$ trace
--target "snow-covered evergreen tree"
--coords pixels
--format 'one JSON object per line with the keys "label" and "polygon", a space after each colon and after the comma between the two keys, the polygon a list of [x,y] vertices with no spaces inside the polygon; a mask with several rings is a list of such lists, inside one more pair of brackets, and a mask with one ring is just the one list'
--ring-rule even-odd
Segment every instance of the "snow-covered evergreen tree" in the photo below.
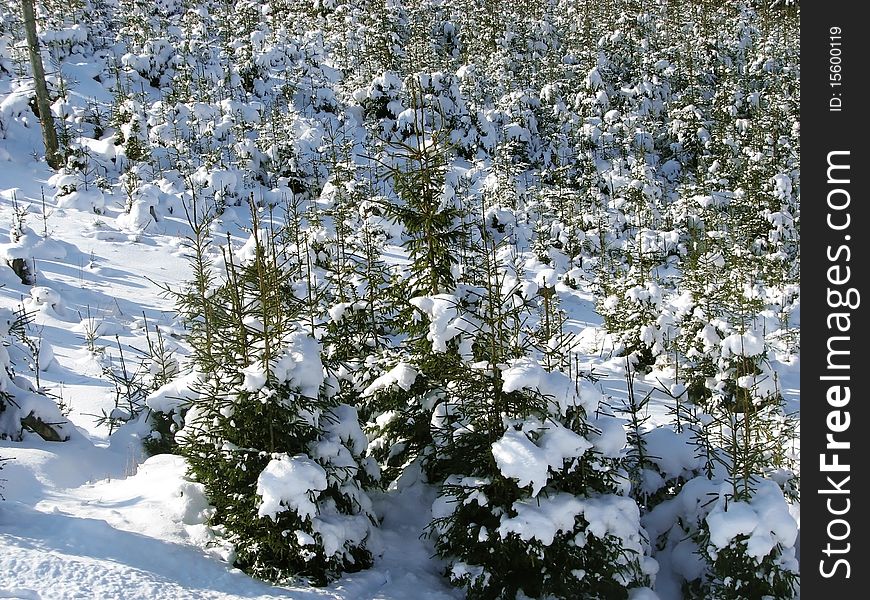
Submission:
{"label": "snow-covered evergreen tree", "polygon": [[367,446],[355,408],[332,400],[334,383],[327,381],[321,358],[321,346],[300,321],[301,299],[297,298],[288,271],[286,249],[277,245],[275,232],[257,227],[244,247],[223,249],[224,272],[202,302],[203,313],[194,306],[187,319],[208,321],[194,340],[198,358],[182,428],[175,436],[183,455],[188,459],[193,478],[202,484],[215,509],[210,525],[233,546],[236,565],[253,575],[278,583],[303,576],[321,586],[344,571],[366,568],[372,561],[366,543],[375,522],[371,504],[362,484],[374,475],[359,464]]}

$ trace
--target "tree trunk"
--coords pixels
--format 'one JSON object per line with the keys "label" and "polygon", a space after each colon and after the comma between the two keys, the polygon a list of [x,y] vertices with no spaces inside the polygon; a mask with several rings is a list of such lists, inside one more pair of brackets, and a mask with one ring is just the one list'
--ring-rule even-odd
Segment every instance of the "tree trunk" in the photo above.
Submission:
{"label": "tree trunk", "polygon": [[39,47],[39,42],[36,31],[36,23],[33,0],[22,0],[21,4],[28,48],[35,88],[38,110],[46,153],[46,162],[55,170],[62,166],[62,157],[58,149],[58,143],[53,116],[51,112],[45,78],[45,74]]}

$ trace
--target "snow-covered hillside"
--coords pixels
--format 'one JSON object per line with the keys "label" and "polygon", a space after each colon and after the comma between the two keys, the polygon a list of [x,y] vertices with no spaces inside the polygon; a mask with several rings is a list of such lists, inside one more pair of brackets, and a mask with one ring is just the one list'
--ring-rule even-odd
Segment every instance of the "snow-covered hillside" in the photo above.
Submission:
{"label": "snow-covered hillside", "polygon": [[[470,0],[311,0],[306,2],[80,0],[35,3],[53,125],[40,117],[19,3],[0,4],[0,522],[0,598],[338,598],[345,599],[630,598],[794,598],[799,596],[799,77],[798,6],[738,2],[713,10],[704,2],[478,2]],[[60,165],[49,167],[42,132],[49,125],[58,133]]]}

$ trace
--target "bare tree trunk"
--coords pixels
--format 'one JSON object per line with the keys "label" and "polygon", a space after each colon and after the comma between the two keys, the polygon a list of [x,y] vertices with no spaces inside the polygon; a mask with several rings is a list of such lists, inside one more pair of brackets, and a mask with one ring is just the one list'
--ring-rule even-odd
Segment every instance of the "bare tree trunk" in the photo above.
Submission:
{"label": "bare tree trunk", "polygon": [[38,110],[46,153],[46,161],[52,168],[57,169],[62,166],[62,157],[58,149],[58,143],[53,116],[51,112],[45,78],[45,73],[39,49],[39,42],[36,31],[36,23],[33,0],[21,0],[22,11],[26,34],[26,38],[34,81]]}

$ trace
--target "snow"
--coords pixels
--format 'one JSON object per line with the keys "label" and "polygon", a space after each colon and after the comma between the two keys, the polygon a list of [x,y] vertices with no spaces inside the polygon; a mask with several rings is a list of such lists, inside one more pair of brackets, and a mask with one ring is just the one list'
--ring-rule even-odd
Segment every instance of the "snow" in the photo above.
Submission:
{"label": "snow", "polygon": [[146,405],[152,410],[168,414],[174,411],[176,412],[183,406],[199,395],[190,388],[200,380],[200,374],[192,372],[168,382],[148,395],[145,400]]}
{"label": "snow", "polygon": [[303,331],[296,331],[287,335],[283,341],[285,348],[281,353],[272,369],[279,383],[288,383],[302,395],[309,397],[317,397],[324,382],[324,376],[322,364],[320,358],[320,343]]}
{"label": "snow", "polygon": [[644,441],[646,445],[646,451],[651,460],[658,466],[665,478],[670,479],[689,475],[695,470],[701,467],[701,458],[695,455],[690,444],[692,434],[688,430],[678,433],[669,428],[659,427],[644,433]]}
{"label": "snow", "polygon": [[492,444],[492,453],[500,471],[506,477],[516,479],[521,488],[531,484],[532,496],[536,497],[548,481],[550,468],[556,471],[561,470],[565,462],[580,459],[587,450],[593,447],[592,443],[574,432],[555,422],[540,424],[531,419],[524,425],[525,429],[535,431],[539,436],[536,444],[524,431],[509,428],[501,438]]}
{"label": "snow", "polygon": [[367,396],[388,388],[393,385],[398,385],[401,389],[406,391],[410,390],[418,374],[417,370],[412,366],[404,362],[400,362],[387,372],[373,380],[372,383],[363,390],[362,395]]}
{"label": "snow", "polygon": [[543,288],[553,288],[558,282],[558,272],[554,269],[543,269],[536,276],[534,283]]}
{"label": "snow", "polygon": [[563,373],[556,371],[549,372],[537,361],[526,359],[518,359],[502,372],[502,387],[505,392],[511,392],[525,389],[538,392],[547,398],[556,407],[560,414],[565,414],[568,409],[580,406],[589,414],[594,413],[598,408],[601,398],[601,392],[588,382],[583,382],[578,385]]}
{"label": "snow", "polygon": [[747,332],[741,334],[737,333],[729,335],[721,341],[722,350],[723,357],[733,356],[757,356],[763,353],[764,347],[763,339],[759,336],[752,332]]}
{"label": "snow", "polygon": [[759,524],[758,515],[747,503],[735,501],[729,504],[726,508],[719,503],[706,518],[710,531],[710,542],[719,549],[725,548],[739,535],[751,534]]}
{"label": "snow", "polygon": [[439,294],[434,296],[424,296],[410,299],[410,303],[426,315],[429,321],[429,330],[426,337],[432,344],[433,349],[437,352],[447,352],[447,342],[461,333],[462,327],[457,307],[459,301],[453,294]]}
{"label": "snow", "polygon": [[582,436],[556,422],[547,422],[544,427],[539,440],[540,445],[545,452],[549,466],[558,469],[562,467],[565,461],[581,459],[586,451],[593,447],[593,443]]}
{"label": "snow", "polygon": [[317,508],[311,497],[313,492],[320,492],[327,488],[326,473],[320,465],[303,454],[291,457],[284,454],[272,459],[258,477],[256,491],[263,498],[258,509],[258,516],[267,516],[275,520],[279,512],[290,509],[304,518],[311,519],[317,514]]}
{"label": "snow", "polygon": [[30,295],[34,303],[38,307],[44,305],[49,306],[58,312],[61,307],[61,297],[56,291],[44,286],[36,286],[30,289]]}
{"label": "snow", "polygon": [[347,404],[341,404],[330,409],[322,425],[327,436],[337,439],[351,451],[358,455],[363,455],[368,445],[368,440],[365,434],[359,426],[359,415],[357,409]]}
{"label": "snow", "polygon": [[605,416],[602,416],[592,421],[594,429],[590,434],[590,438],[596,450],[604,457],[618,457],[626,446],[627,440],[627,434],[622,420]]}
{"label": "snow", "polygon": [[[617,537],[625,550],[643,553],[643,540],[638,533],[639,512],[636,504],[628,498],[612,495],[605,495],[583,499],[563,492],[550,496],[514,502],[512,509],[517,515],[513,517],[502,517],[498,530],[500,536],[505,537],[514,534],[524,541],[536,539],[546,546],[551,545],[558,533],[575,530],[575,517],[582,516],[588,523],[586,531],[600,539],[610,536]],[[643,565],[646,572],[653,575],[658,571],[655,561],[650,560]],[[581,545],[586,544],[582,537],[575,542]]]}
{"label": "snow", "polygon": [[520,539],[528,541],[534,538],[546,545],[552,544],[557,533],[574,530],[576,516],[582,513],[583,507],[582,501],[572,495],[566,494],[558,494],[540,499],[514,502],[512,508],[516,513],[515,517],[503,517],[498,529],[499,536],[506,537],[511,534],[516,534]]}
{"label": "snow", "polygon": [[499,469],[504,476],[517,479],[519,485],[523,487],[528,485],[532,485],[532,496],[536,496],[547,482],[549,465],[546,453],[538,447],[523,433],[510,428],[499,441],[492,443],[492,452]]}
{"label": "snow", "polygon": [[266,384],[267,374],[262,363],[258,363],[250,365],[241,370],[244,377],[242,388],[247,391],[252,392],[257,392]]}
{"label": "snow", "polygon": [[345,313],[348,308],[352,307],[352,303],[345,302],[339,303],[330,308],[328,311],[330,318],[333,322],[339,322],[343,317]]}
{"label": "snow", "polygon": [[[772,481],[766,480],[760,482],[756,493],[749,502],[735,501],[729,502],[720,498],[706,517],[706,521],[709,526],[710,542],[718,550],[728,547],[739,535],[749,536],[746,542],[748,555],[760,562],[777,544],[781,544],[786,548],[793,549],[798,531],[797,523],[788,510],[788,505],[783,501],[781,488]],[[793,552],[790,560],[794,561]]]}

